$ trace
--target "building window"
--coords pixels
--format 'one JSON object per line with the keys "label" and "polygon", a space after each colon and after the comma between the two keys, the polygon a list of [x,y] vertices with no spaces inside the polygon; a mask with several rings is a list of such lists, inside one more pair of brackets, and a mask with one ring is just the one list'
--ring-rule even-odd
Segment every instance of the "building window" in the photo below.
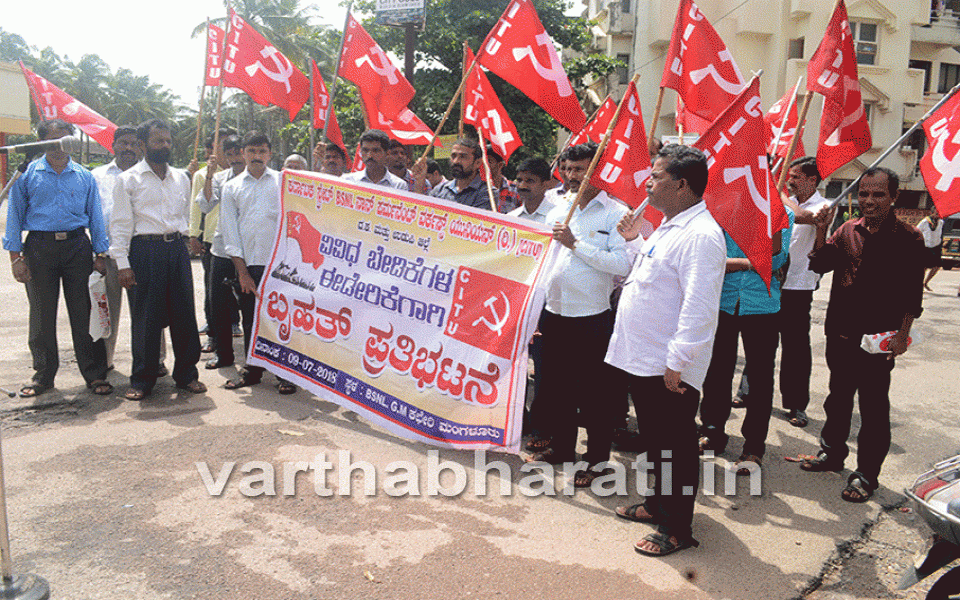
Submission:
{"label": "building window", "polygon": [[620,9],[622,13],[629,14],[631,11],[631,0],[621,0],[620,5]]}
{"label": "building window", "polygon": [[630,54],[617,54],[617,60],[623,63],[623,65],[617,67],[616,71],[618,76],[619,84],[624,85],[628,84],[630,80],[629,72]]}
{"label": "building window", "polygon": [[788,59],[802,59],[804,52],[804,37],[789,40],[788,51]]}
{"label": "building window", "polygon": [[944,94],[950,91],[960,80],[960,64],[940,63],[940,73],[938,85],[938,93]]}
{"label": "building window", "polygon": [[910,59],[909,62],[909,68],[916,69],[922,69],[924,72],[924,93],[930,93],[930,88],[932,72],[932,65],[931,61],[915,60]]}
{"label": "building window", "polygon": [[858,64],[871,65],[875,65],[878,46],[878,31],[877,24],[864,22],[855,22],[851,21],[850,24]]}

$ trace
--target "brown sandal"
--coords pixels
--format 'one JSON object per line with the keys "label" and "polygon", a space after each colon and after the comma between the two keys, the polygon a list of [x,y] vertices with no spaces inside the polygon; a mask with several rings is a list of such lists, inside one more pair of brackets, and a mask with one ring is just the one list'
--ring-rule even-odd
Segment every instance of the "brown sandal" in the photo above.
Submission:
{"label": "brown sandal", "polygon": [[196,394],[205,393],[207,390],[206,386],[198,380],[195,380],[191,382],[183,385],[177,385],[177,388],[180,389],[185,390],[191,393]]}

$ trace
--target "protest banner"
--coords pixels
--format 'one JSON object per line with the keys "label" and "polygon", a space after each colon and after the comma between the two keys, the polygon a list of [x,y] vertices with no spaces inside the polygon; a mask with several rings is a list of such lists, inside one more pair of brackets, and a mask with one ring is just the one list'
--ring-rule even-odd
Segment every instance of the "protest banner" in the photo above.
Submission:
{"label": "protest banner", "polygon": [[518,451],[527,375],[527,348],[542,306],[550,232],[538,224],[407,192],[346,182],[315,173],[284,171],[281,207],[284,216],[277,231],[274,251],[259,290],[260,298],[248,363],[262,366],[321,397],[360,414],[400,436],[444,447]]}

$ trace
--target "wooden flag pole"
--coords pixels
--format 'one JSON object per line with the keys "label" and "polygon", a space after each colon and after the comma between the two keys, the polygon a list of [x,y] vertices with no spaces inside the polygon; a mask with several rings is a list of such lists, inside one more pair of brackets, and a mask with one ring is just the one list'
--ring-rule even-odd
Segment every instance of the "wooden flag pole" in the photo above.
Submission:
{"label": "wooden flag pole", "polygon": [[658,95],[654,110],[653,117],[650,128],[649,136],[648,147],[652,147],[655,139],[657,127],[665,91],[665,87],[660,86]]}
{"label": "wooden flag pole", "polygon": [[475,56],[474,60],[466,72],[461,81],[442,118],[437,126],[429,143],[422,154],[421,159],[425,159],[433,147],[441,129],[449,117],[455,104],[462,94],[466,84],[467,80],[477,66],[479,59],[483,52],[482,47]]}
{"label": "wooden flag pole", "polygon": [[[205,105],[204,104],[206,85],[207,61],[209,50],[209,35],[210,21],[207,17],[207,42],[204,49],[204,66],[200,97],[200,102],[194,143],[192,157],[192,162],[197,160],[199,142],[201,137],[202,123]],[[223,44],[221,44],[221,58],[223,54]],[[224,38],[223,43],[227,42]]]}
{"label": "wooden flag pole", "polygon": [[[342,57],[346,32],[351,14],[353,0],[350,0],[347,7],[344,24],[337,56],[331,86],[329,90],[329,98],[323,132],[323,139],[325,145],[326,143],[328,130],[330,122],[330,117],[332,113],[339,75],[339,68]],[[311,147],[311,153],[314,151]],[[366,122],[366,116],[364,118]]]}
{"label": "wooden flag pole", "polygon": [[307,156],[308,170],[313,171],[314,167],[315,131],[314,127],[316,111],[315,100],[316,102],[316,95],[314,91],[314,60],[311,56],[309,68],[310,107],[309,122],[309,146]]}
{"label": "wooden flag pole", "polygon": [[[564,225],[568,225],[571,220],[575,210],[580,203],[586,187],[589,183],[593,173],[609,141],[612,131],[615,127],[620,114],[629,94],[625,93],[621,99],[598,148],[585,174],[574,201],[564,221]],[[635,86],[639,79],[639,74],[635,74],[631,81]]]}
{"label": "wooden flag pole", "polygon": [[[464,138],[464,123],[466,103],[465,101],[461,101],[460,106],[460,115],[458,127],[458,135],[460,138]],[[468,45],[466,39],[463,43],[462,73],[467,65],[467,53]]]}
{"label": "wooden flag pole", "polygon": [[[805,124],[806,117],[813,94],[808,90],[798,118],[797,127],[787,151],[786,157],[792,157],[795,152]],[[781,195],[789,170],[788,165],[788,161],[784,158],[784,164],[780,172],[776,188],[777,193]]]}
{"label": "wooden flag pole", "polygon": [[[799,90],[799,86],[803,77],[801,74],[794,88],[794,93],[788,105],[774,141],[773,148],[776,149],[779,145],[783,132],[786,126],[786,121],[789,117],[789,113],[795,105]],[[777,173],[776,177],[779,177],[779,169],[789,162],[785,157],[776,163],[770,173]],[[798,126],[794,132],[794,136],[801,135],[801,131]]]}
{"label": "wooden flag pole", "polygon": [[218,81],[218,91],[215,116],[215,125],[213,147],[215,154],[219,155],[219,139],[223,93],[223,69],[226,52],[226,45],[232,25],[232,3],[227,0],[227,26],[225,30],[224,43],[221,49],[220,66],[220,77]]}
{"label": "wooden flag pole", "polygon": [[481,132],[478,129],[478,133],[481,133],[480,138],[480,144],[482,156],[482,160],[485,171],[485,178],[492,212],[498,213],[497,205],[492,184],[490,175],[491,175],[486,149],[486,144]]}

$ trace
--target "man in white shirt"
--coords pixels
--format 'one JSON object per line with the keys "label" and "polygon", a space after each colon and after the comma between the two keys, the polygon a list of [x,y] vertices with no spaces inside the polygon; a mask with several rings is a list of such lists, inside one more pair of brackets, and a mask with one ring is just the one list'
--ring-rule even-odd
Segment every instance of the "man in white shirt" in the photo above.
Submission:
{"label": "man in white shirt", "polygon": [[507,213],[518,218],[534,221],[542,224],[546,222],[547,215],[555,208],[555,204],[545,198],[545,193],[551,182],[551,177],[549,164],[541,158],[531,158],[523,161],[518,167],[516,180],[517,188],[517,194],[521,201],[521,205]]}
{"label": "man in white shirt", "polygon": [[804,157],[790,162],[787,185],[793,196],[783,202],[795,212],[795,224],[791,235],[789,264],[786,277],[782,287],[780,317],[780,336],[781,352],[779,381],[783,408],[788,412],[787,421],[795,427],[804,427],[809,423],[805,411],[809,403],[809,383],[812,367],[812,354],[810,336],[810,313],[813,293],[817,288],[820,275],[809,270],[809,255],[813,248],[816,234],[815,219],[819,212],[827,209],[829,202],[818,193],[817,188],[821,180],[814,157]]}
{"label": "man in white shirt", "polygon": [[934,207],[930,209],[930,214],[919,222],[916,227],[923,237],[925,246],[930,254],[928,267],[929,271],[924,280],[923,286],[925,290],[932,291],[929,284],[938,271],[940,271],[943,240],[942,238],[944,223],[939,217],[938,209]]}
{"label": "man in white shirt", "polygon": [[360,183],[366,183],[394,189],[409,191],[407,182],[393,174],[387,168],[387,154],[390,138],[381,130],[369,129],[362,134],[359,141],[361,158],[365,166],[364,170],[344,174],[340,177],[345,181]]}
{"label": "man in white shirt", "polygon": [[651,206],[664,213],[664,221],[645,242],[639,236],[642,220],[632,213],[620,225],[621,234],[640,251],[624,284],[606,362],[626,372],[648,454],[647,463],[656,480],[643,503],[616,509],[617,516],[654,525],[658,531],[642,539],[634,548],[643,555],[662,556],[698,544],[692,537],[692,521],[699,478],[699,465],[696,417],[703,382],[710,362],[726,261],[726,247],[722,230],[713,219],[702,200],[708,177],[706,156],[697,149],[670,144],[659,151],[646,187]]}
{"label": "man in white shirt", "polygon": [[[271,255],[279,222],[282,218],[280,198],[280,173],[266,166],[272,156],[271,144],[267,136],[252,130],[243,137],[242,145],[246,171],[224,184],[222,193],[220,225],[226,252],[230,257],[236,269],[245,345],[245,351],[249,351],[258,295],[258,289]],[[264,371],[262,367],[248,366],[239,372],[239,377],[227,381],[225,388],[232,389],[255,385],[261,381]],[[278,377],[280,394],[293,394],[297,388],[292,384]]]}
{"label": "man in white shirt", "polygon": [[173,377],[177,387],[193,393],[203,393],[207,389],[199,380],[196,366],[200,356],[200,343],[194,307],[194,294],[190,260],[185,241],[189,225],[190,181],[185,171],[168,166],[172,142],[169,126],[159,119],[151,119],[138,126],[137,136],[145,158],[119,176],[114,191],[110,225],[111,255],[119,265],[118,279],[131,298],[133,366],[130,378],[131,387],[124,396],[130,400],[142,400],[150,394],[158,376],[160,337],[163,326],[169,326],[175,358]]}
{"label": "man in white shirt", "polygon": [[[619,402],[615,391],[622,390],[617,372],[605,364],[603,359],[610,337],[613,320],[610,298],[615,286],[615,277],[629,274],[630,262],[624,240],[616,229],[619,220],[627,211],[626,207],[585,181],[586,171],[597,149],[593,142],[572,147],[568,156],[567,171],[571,192],[545,219],[553,228],[553,238],[562,246],[547,289],[546,309],[541,318],[540,331],[543,338],[541,396],[534,405],[533,422],[539,430],[540,437],[531,441],[527,448],[538,451],[529,457],[531,461],[566,462],[574,460],[579,424],[587,427],[588,449],[584,457],[587,467],[576,472],[573,483],[577,487],[589,487],[592,481],[603,472],[601,465],[608,461]],[[582,185],[583,192],[568,224],[564,223]]]}
{"label": "man in white shirt", "polygon": [[[133,166],[142,158],[136,135],[136,129],[131,126],[120,126],[115,130],[112,148],[115,158],[109,163],[91,170],[100,192],[105,223],[109,225],[113,202],[113,192],[118,176]],[[122,307],[121,299],[123,289],[119,283],[117,262],[113,259],[108,257],[105,278],[107,302],[110,314],[111,335],[105,340],[108,370],[114,368],[114,356],[119,326],[119,320]],[[165,349],[161,336],[160,360],[161,368],[165,357]]]}

